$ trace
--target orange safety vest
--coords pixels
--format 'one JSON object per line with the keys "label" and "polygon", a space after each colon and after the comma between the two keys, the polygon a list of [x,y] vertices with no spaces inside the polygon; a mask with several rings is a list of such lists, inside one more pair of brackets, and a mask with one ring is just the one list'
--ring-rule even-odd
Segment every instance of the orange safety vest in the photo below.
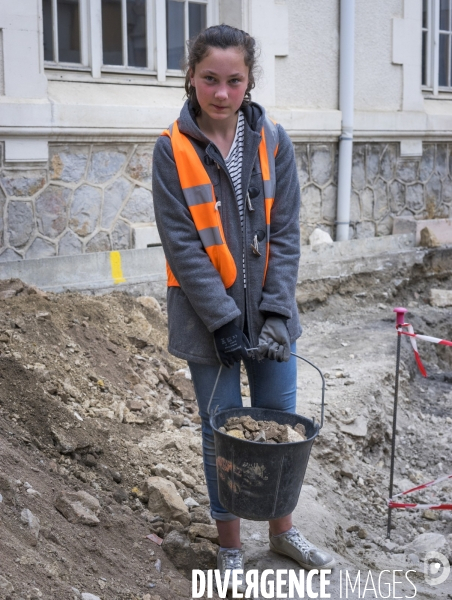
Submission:
{"label": "orange safety vest", "polygon": [[[219,273],[226,289],[232,286],[236,280],[237,270],[234,259],[226,243],[212,183],[203,164],[194,147],[187,136],[180,131],[176,120],[170,127],[161,134],[170,138],[174,157],[183,194],[203,246],[211,261]],[[266,256],[263,284],[264,285],[268,266],[270,247],[270,227],[271,209],[273,205],[276,185],[275,168],[275,159],[278,149],[278,134],[276,125],[267,118],[261,132],[261,140],[258,150],[264,188],[265,204],[265,215],[267,231]],[[172,271],[167,262],[167,287],[180,287]]]}

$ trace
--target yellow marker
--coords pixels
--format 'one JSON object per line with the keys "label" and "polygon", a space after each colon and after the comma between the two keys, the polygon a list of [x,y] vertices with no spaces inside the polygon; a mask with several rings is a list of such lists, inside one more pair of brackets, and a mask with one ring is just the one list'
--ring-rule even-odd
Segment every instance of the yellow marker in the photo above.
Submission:
{"label": "yellow marker", "polygon": [[126,281],[123,275],[121,265],[121,256],[119,251],[111,251],[110,254],[110,259],[112,275],[115,285]]}

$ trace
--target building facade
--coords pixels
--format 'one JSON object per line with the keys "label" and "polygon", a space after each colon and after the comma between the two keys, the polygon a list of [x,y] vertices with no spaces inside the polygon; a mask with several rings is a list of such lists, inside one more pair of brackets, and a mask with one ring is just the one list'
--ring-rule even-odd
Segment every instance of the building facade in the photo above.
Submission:
{"label": "building facade", "polygon": [[[304,245],[315,226],[334,234],[337,211],[338,145],[341,130],[339,48],[341,0],[102,0],[0,0],[0,262],[141,247],[158,243],[154,220],[151,178],[152,147],[159,133],[176,118],[184,99],[182,63],[186,40],[207,25],[224,22],[246,29],[260,41],[262,73],[252,98],[265,105],[270,115],[287,129],[294,143],[302,194],[300,225]],[[452,217],[452,0],[379,0],[355,3],[354,132],[350,218],[350,238],[391,235],[394,216],[420,218]]]}

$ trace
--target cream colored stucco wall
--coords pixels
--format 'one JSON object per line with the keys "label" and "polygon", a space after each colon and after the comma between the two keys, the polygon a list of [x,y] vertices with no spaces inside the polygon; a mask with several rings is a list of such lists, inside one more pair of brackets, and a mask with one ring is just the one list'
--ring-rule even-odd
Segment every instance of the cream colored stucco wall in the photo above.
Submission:
{"label": "cream colored stucco wall", "polygon": [[[88,73],[66,73],[61,77],[67,81],[51,81],[58,75],[44,69],[42,51],[41,0],[24,0],[14,3],[9,0],[0,0],[0,27],[2,31],[4,88],[0,100],[0,141],[5,140],[6,160],[46,161],[48,156],[46,143],[55,139],[81,139],[86,136],[99,141],[113,137],[136,139],[156,135],[176,117],[183,102],[182,77],[123,84],[121,77],[97,80]],[[219,18],[248,29],[261,43],[264,74],[252,96],[266,106],[271,116],[287,128],[294,141],[317,140],[335,141],[340,134],[341,114],[338,108],[339,78],[339,16],[340,0],[219,0]],[[420,82],[420,20],[422,0],[355,0],[356,21],[355,32],[355,140],[392,140],[409,139],[419,142],[429,138],[448,140],[452,138],[452,103],[447,92],[444,99],[423,100]]]}
{"label": "cream colored stucco wall", "polygon": [[276,105],[280,107],[294,107],[308,109],[338,109],[338,103],[339,19],[339,0],[287,0],[289,15],[289,53],[287,57],[276,57],[275,83],[276,87]]}
{"label": "cream colored stucco wall", "polygon": [[403,66],[392,64],[392,18],[403,16],[403,0],[380,0],[376,3],[365,0],[356,0],[355,8],[355,110],[369,110],[398,111],[402,108]]}
{"label": "cream colored stucco wall", "polygon": [[[289,15],[289,56],[276,58],[276,69],[275,78],[277,106],[296,107],[307,109],[338,109],[339,69],[339,26],[340,0],[287,0]],[[392,18],[403,16],[403,0],[380,0],[376,2],[357,0],[355,6],[355,110],[399,111],[402,107],[403,67],[392,63]]]}

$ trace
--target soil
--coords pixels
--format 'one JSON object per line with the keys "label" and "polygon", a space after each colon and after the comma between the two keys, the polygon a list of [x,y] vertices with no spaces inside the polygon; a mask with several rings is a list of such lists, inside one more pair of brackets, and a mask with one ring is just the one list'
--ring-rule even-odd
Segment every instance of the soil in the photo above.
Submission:
{"label": "soil", "polygon": [[[142,492],[147,478],[156,474],[174,481],[183,499],[192,498],[200,507],[192,508],[192,521],[210,522],[205,510],[208,502],[202,469],[199,420],[186,364],[166,352],[166,308],[153,300],[141,301],[124,293],[97,297],[71,293],[45,294],[14,280],[0,283],[0,598],[62,600],[78,598],[88,592],[104,600],[166,600],[191,597],[191,583],[148,534],[164,537],[177,526],[153,515]],[[339,570],[417,569],[417,598],[452,598],[451,579],[435,589],[424,584],[421,564],[407,548],[420,534],[438,532],[452,545],[452,513],[448,511],[392,511],[391,543],[386,539],[387,507],[393,406],[396,336],[392,306],[408,305],[407,319],[417,332],[452,340],[451,310],[428,305],[428,286],[418,281],[397,288],[348,290],[348,294],[335,293],[314,307],[304,307],[300,317],[304,330],[296,350],[321,368],[326,378],[325,420],[314,446],[294,518],[301,531],[315,543],[332,551],[338,563],[331,585],[332,598],[339,598]],[[402,341],[394,492],[452,473],[452,349],[419,342],[419,349],[429,377],[425,379],[419,374],[408,339]],[[294,568],[294,562],[268,552],[266,523],[243,522],[243,536],[248,568]],[[100,502],[99,524],[94,527],[69,522],[53,505],[61,491],[86,491]],[[321,419],[320,378],[311,367],[299,362],[297,413]],[[452,478],[409,498],[422,503],[451,502]],[[39,535],[20,515],[27,508],[39,519]],[[247,405],[249,389],[243,373],[242,394]],[[435,287],[451,287],[451,281],[435,281]],[[412,595],[412,586],[399,589]]]}

